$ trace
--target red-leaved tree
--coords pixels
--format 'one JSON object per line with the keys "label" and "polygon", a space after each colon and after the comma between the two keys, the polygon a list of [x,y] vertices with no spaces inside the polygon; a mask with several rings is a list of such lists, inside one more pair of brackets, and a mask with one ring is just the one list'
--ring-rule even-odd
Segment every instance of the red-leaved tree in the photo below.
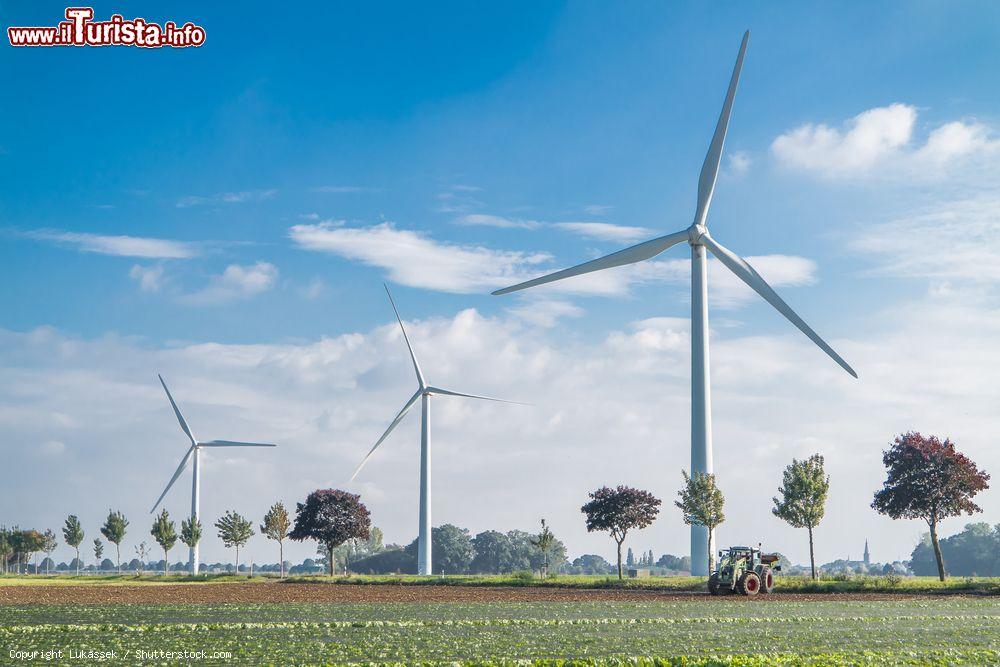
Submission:
{"label": "red-leaved tree", "polygon": [[330,576],[334,575],[334,564],[333,551],[349,539],[369,539],[371,523],[369,511],[361,501],[359,495],[335,489],[313,491],[307,498],[305,503],[297,503],[295,524],[289,536],[293,540],[299,541],[313,539],[324,545],[326,549]]}
{"label": "red-leaved tree", "polygon": [[586,514],[586,525],[588,532],[599,531],[608,532],[617,543],[617,566],[619,579],[622,579],[622,545],[629,530],[645,528],[653,522],[658,514],[661,501],[647,491],[620,485],[614,489],[603,487],[589,494],[591,500],[582,507],[581,511]]}
{"label": "red-leaved tree", "polygon": [[954,445],[948,438],[943,441],[934,436],[926,437],[917,432],[908,432],[897,437],[883,455],[883,461],[889,473],[882,489],[875,493],[872,508],[894,519],[922,519],[928,523],[940,580],[945,581],[945,567],[937,536],[937,524],[944,518],[983,511],[971,500],[977,493],[988,488],[989,475],[979,470],[973,461],[956,450]]}

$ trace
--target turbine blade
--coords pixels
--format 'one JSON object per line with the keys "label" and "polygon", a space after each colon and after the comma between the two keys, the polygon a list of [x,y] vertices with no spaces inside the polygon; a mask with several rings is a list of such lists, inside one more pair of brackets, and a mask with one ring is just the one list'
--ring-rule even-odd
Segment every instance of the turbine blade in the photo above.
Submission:
{"label": "turbine blade", "polygon": [[190,457],[196,446],[192,445],[185,454],[175,472],[154,505],[150,511],[151,515],[157,508],[169,490],[183,472]]}
{"label": "turbine blade", "polygon": [[433,394],[447,395],[454,396],[471,398],[475,399],[499,402],[520,405],[530,405],[522,402],[479,395],[470,394],[452,391],[436,387],[428,387],[426,390]]}
{"label": "turbine blade", "polygon": [[748,43],[750,32],[745,31],[726,97],[709,150],[704,161],[699,180],[697,209],[695,219],[696,224],[704,224],[714,192],[734,100]]}
{"label": "turbine blade", "polygon": [[702,241],[715,256],[740,279],[754,290],[833,359],[846,371],[855,378],[859,377],[854,369],[795,312],[766,282],[749,263],[723,246],[706,234],[702,236]]}
{"label": "turbine blade", "polygon": [[674,245],[689,238],[686,230],[650,240],[585,263],[492,292],[493,295],[501,295],[579,275],[614,267],[630,264],[649,259],[661,253]]}
{"label": "turbine blade", "polygon": [[399,412],[383,434],[368,452],[351,477],[351,481],[353,481],[375,451],[402,420],[417,401],[422,396],[423,387],[420,388],[407,402]]}
{"label": "turbine blade", "polygon": [[417,376],[418,382],[422,389],[426,384],[414,352],[409,340],[402,321],[387,285],[383,284],[384,287],[400,326]]}
{"label": "turbine blade", "polygon": [[164,389],[174,411],[177,419],[182,429],[194,445],[195,439],[189,427],[174,400],[161,375],[157,375]]}
{"label": "turbine blade", "polygon": [[275,447],[278,445],[266,443],[257,443],[222,440],[213,440],[211,441],[199,443],[199,446],[212,447]]}

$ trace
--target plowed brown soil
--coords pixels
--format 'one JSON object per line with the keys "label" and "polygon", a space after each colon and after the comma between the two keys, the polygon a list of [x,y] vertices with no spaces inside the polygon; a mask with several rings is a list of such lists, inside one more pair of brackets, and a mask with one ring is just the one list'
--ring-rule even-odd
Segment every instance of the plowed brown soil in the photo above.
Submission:
{"label": "plowed brown soil", "polygon": [[[668,601],[712,599],[708,594],[643,590],[595,589],[591,590],[532,587],[488,587],[425,585],[394,585],[286,584],[272,583],[167,584],[163,585],[19,586],[0,586],[0,604],[13,605],[36,604],[184,604],[259,603],[372,603],[509,602]],[[811,600],[882,600],[911,599],[918,596],[903,594],[814,594],[777,593],[751,598],[730,595],[727,599],[769,603]]]}

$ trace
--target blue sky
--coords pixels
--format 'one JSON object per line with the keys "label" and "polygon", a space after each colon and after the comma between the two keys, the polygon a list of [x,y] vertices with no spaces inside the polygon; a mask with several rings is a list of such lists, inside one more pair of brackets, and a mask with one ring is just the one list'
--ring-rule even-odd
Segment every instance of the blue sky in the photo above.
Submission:
{"label": "blue sky", "polygon": [[[835,450],[854,437],[868,463],[853,506],[845,499],[844,517],[863,509],[879,477],[877,451],[894,433],[908,427],[963,433],[976,460],[1000,463],[980,442],[994,389],[989,388],[989,338],[967,338],[996,324],[995,276],[957,267],[980,258],[988,262],[998,244],[995,183],[1000,8],[994,3],[436,3],[361,7],[333,3],[291,14],[245,3],[241,11],[183,3],[95,7],[98,19],[117,11],[157,22],[191,20],[206,28],[204,47],[189,49],[0,49],[0,73],[9,100],[0,108],[0,331],[8,338],[8,377],[66,388],[70,377],[118,387],[124,400],[107,416],[141,429],[144,446],[157,453],[152,486],[168,476],[180,446],[152,381],[155,371],[191,374],[189,401],[205,420],[224,404],[232,410],[219,426],[250,419],[287,444],[295,459],[322,459],[338,472],[360,456],[409,393],[406,365],[400,359],[381,285],[390,282],[405,317],[448,340],[433,346],[450,382],[512,396],[525,391],[494,366],[502,350],[538,372],[528,394],[590,382],[545,369],[561,353],[584,369],[609,358],[668,355],[610,382],[633,382],[636,394],[619,412],[666,419],[677,411],[670,437],[680,443],[660,470],[670,481],[648,480],[671,496],[686,462],[684,247],[672,249],[648,273],[619,273],[568,291],[489,297],[489,290],[691,224],[697,179],[743,30],[753,30],[709,226],[716,238],[755,263],[794,307],[841,350],[862,374],[862,385],[835,384],[835,395],[817,393],[808,407],[789,383],[783,358],[775,349],[802,351],[799,372],[829,391],[834,366],[775,314],[723,276],[713,282],[713,338],[760,360],[762,380],[746,385],[724,349],[714,370],[717,431],[750,439],[759,449],[755,464],[776,480],[785,459],[828,446],[844,478],[856,479],[850,450]],[[79,464],[107,455],[124,477],[138,474],[106,439],[130,437],[128,429],[95,432],[54,388],[45,409],[12,384],[4,389],[19,445],[57,443],[49,448]],[[400,510],[415,464],[402,434],[394,447],[399,469],[373,467],[367,488],[398,542],[415,521]],[[951,389],[925,397],[942,418],[919,425],[927,410],[892,394],[940,365],[938,357],[920,358],[925,345],[971,348],[967,369],[957,362]],[[558,456],[515,460],[567,467],[565,508],[553,509],[574,552],[608,546],[582,533],[574,514],[591,480],[584,481]],[[295,358],[259,387],[247,370],[215,376],[191,357],[254,358],[249,368]],[[567,447],[574,437],[548,418],[573,411],[561,405],[540,406],[520,435]],[[540,509],[523,510],[528,519],[449,511],[446,491],[438,495],[441,518],[473,526],[531,528]],[[587,444],[588,457],[626,439],[629,455],[661,440],[660,430],[602,430]],[[55,25],[64,6],[0,3],[3,25]],[[511,418],[497,410],[450,414],[455,434],[486,428]],[[283,390],[307,403],[279,425],[262,406]],[[856,402],[878,396],[893,405],[852,421],[852,436],[836,434]],[[244,460],[274,494],[300,495],[299,486],[275,481],[265,467],[279,464]],[[891,528],[893,557],[907,555],[919,525]],[[65,511],[24,502],[18,514],[52,524]],[[342,363],[357,373],[311,386],[304,377]],[[926,341],[922,318],[953,323],[947,337]],[[676,534],[649,532],[656,550],[683,551]],[[894,367],[875,348],[890,344],[909,353]],[[15,459],[38,475],[59,473],[25,454]],[[128,388],[148,385],[139,407],[128,402]],[[770,522],[764,529],[791,542],[795,535]],[[863,531],[891,530],[870,516]],[[94,505],[133,503],[124,489],[119,498]],[[316,484],[341,484],[340,472]],[[896,234],[901,245],[889,250],[886,239]],[[947,417],[972,414],[963,426]]]}

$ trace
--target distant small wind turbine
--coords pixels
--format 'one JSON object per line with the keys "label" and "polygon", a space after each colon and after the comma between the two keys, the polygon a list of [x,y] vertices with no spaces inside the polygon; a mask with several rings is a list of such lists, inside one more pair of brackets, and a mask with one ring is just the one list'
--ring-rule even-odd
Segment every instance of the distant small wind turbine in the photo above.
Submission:
{"label": "distant small wind turbine", "polygon": [[372,455],[416,403],[418,399],[422,399],[420,490],[418,553],[418,575],[432,575],[431,508],[431,441],[430,398],[434,395],[447,395],[507,403],[520,404],[514,401],[463,393],[430,386],[426,382],[388,287],[384,286],[407,345],[418,382],[418,389],[404,405],[383,434],[369,451],[351,477],[352,482]]}
{"label": "distant small wind turbine", "polygon": [[[172,477],[150,511],[151,515],[156,510],[167,493],[186,467],[189,459],[193,458],[193,467],[191,509],[191,517],[196,523],[199,519],[200,489],[199,456],[201,449],[207,447],[276,447],[276,444],[243,442],[224,440],[216,440],[201,442],[196,439],[170,393],[162,377],[157,375],[173,409],[182,430],[190,440],[191,444]],[[189,566],[192,574],[197,574],[199,569],[199,544],[189,549]]]}
{"label": "distant small wind turbine", "polygon": [[[706,248],[724,265],[794,325],[853,377],[859,377],[852,367],[788,306],[748,262],[723,246],[711,237],[706,226],[708,211],[714,192],[733,103],[749,39],[749,30],[744,35],[719,120],[700,174],[696,212],[693,223],[687,229],[653,239],[585,263],[493,292],[494,296],[504,294],[599,270],[636,263],[656,256],[673,246],[685,241],[692,247],[692,321],[691,344],[692,351],[691,471],[713,473],[709,363]],[[704,527],[691,525],[692,575],[707,575],[707,531]]]}

